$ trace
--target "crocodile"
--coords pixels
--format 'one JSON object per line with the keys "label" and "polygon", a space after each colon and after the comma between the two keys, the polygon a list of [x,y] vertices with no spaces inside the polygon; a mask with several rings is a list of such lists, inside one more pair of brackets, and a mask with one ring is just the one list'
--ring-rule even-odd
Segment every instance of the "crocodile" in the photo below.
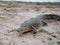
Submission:
{"label": "crocodile", "polygon": [[[60,21],[60,15],[52,14],[46,14],[42,15],[38,15],[37,17],[33,18],[30,19],[21,24],[21,27],[18,29],[20,34],[21,34],[32,31],[34,35],[35,34],[36,34],[38,29],[43,26],[47,26],[48,21],[51,21],[51,20],[54,21],[52,20],[56,21]],[[51,22],[51,23],[52,23],[53,22]]]}

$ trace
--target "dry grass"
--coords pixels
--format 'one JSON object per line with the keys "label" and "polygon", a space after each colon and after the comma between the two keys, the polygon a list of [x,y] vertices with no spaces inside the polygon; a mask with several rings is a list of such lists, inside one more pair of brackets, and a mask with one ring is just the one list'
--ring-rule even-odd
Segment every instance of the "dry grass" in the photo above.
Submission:
{"label": "dry grass", "polygon": [[[60,2],[20,2],[22,1],[18,2],[19,1],[15,2],[5,2],[7,1],[4,2],[0,1],[1,2],[9,5],[6,6],[9,7],[14,7],[18,6],[22,4],[23,5],[52,5],[50,6],[56,5],[60,5]],[[3,6],[4,6],[4,5],[3,4]]]}

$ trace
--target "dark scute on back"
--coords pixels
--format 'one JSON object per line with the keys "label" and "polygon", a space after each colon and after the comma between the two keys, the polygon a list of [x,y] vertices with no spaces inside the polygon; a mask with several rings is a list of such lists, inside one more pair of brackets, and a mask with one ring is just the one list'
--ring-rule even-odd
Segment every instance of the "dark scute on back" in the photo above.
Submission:
{"label": "dark scute on back", "polygon": [[60,21],[60,16],[55,14],[47,14],[43,16],[43,19],[48,20],[53,20]]}

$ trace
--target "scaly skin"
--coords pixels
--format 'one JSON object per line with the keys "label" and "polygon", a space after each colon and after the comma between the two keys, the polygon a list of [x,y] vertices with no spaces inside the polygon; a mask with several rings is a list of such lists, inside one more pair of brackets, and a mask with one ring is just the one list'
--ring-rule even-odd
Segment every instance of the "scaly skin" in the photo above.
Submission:
{"label": "scaly skin", "polygon": [[31,18],[31,19],[24,22],[18,30],[19,30],[20,34],[22,34],[26,32],[33,31],[33,35],[34,34],[37,32],[38,28],[40,28],[42,26],[47,26],[47,22],[46,21],[54,20],[55,21],[60,21],[60,16],[55,14],[47,14],[43,15],[40,15],[34,18]]}

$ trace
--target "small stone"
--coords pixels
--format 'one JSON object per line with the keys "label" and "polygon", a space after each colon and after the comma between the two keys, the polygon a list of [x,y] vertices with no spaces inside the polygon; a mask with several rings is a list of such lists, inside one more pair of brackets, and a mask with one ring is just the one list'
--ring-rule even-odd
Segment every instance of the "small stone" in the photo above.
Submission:
{"label": "small stone", "polygon": [[53,37],[56,38],[55,34]]}
{"label": "small stone", "polygon": [[48,40],[52,40],[52,38],[48,38]]}

